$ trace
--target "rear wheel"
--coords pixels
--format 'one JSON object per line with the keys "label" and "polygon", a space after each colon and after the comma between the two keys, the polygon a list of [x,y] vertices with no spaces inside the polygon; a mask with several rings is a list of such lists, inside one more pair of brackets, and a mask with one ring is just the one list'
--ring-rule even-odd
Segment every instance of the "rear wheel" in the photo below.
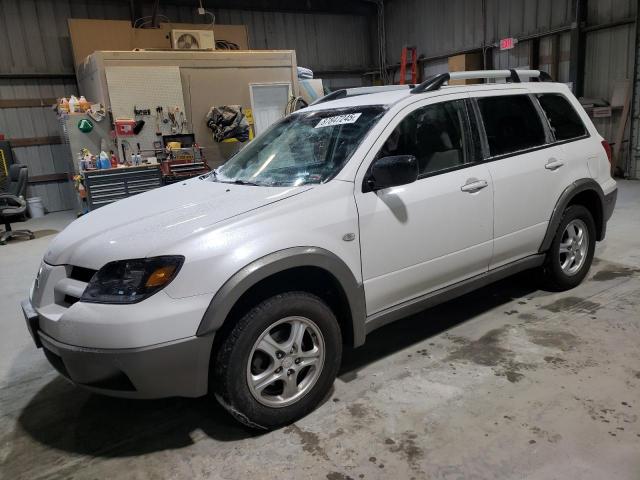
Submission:
{"label": "rear wheel", "polygon": [[590,269],[595,249],[596,235],[595,223],[591,214],[588,209],[580,205],[572,205],[566,209],[548,253],[544,267],[544,274],[547,286],[555,290],[568,290],[580,284]]}
{"label": "rear wheel", "polygon": [[305,292],[290,292],[274,296],[254,307],[240,319],[222,342],[213,359],[214,376],[212,380],[218,400],[234,417],[246,425],[255,428],[270,429],[291,423],[313,410],[329,391],[337,374],[341,359],[342,347],[340,328],[332,311],[320,298]]}

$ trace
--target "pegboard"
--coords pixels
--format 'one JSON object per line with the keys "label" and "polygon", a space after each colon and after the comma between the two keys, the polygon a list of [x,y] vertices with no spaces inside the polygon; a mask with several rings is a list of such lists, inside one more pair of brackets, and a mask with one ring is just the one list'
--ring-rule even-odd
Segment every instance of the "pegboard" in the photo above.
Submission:
{"label": "pegboard", "polygon": [[[178,106],[185,116],[189,130],[191,125],[186,115],[179,66],[113,66],[104,68],[108,86],[110,105],[114,120],[118,118],[131,118],[144,120],[145,124],[141,132],[137,135],[118,139],[118,157],[122,151],[120,141],[127,140],[132,148],[136,150],[136,144],[140,143],[142,149],[153,149],[153,142],[161,139],[156,133],[156,107],[162,105],[166,119],[169,107]],[[141,109],[148,109],[152,112],[150,116],[134,116],[134,107]],[[164,135],[171,134],[171,123],[160,123],[160,130]]]}

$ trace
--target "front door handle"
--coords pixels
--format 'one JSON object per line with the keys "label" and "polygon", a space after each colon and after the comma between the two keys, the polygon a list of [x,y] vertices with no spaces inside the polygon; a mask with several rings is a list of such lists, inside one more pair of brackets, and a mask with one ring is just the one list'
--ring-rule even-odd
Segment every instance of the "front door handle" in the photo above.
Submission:
{"label": "front door handle", "polygon": [[549,170],[556,170],[563,166],[565,164],[564,163],[558,160],[554,159],[549,159],[549,161],[545,164],[545,168]]}
{"label": "front door handle", "polygon": [[464,192],[473,193],[478,191],[488,186],[488,181],[484,180],[471,179],[459,189]]}

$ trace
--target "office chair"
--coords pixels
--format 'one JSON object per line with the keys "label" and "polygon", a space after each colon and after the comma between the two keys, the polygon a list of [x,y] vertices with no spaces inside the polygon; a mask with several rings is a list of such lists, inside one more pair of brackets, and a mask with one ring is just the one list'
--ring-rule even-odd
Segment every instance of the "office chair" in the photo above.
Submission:
{"label": "office chair", "polygon": [[17,237],[27,237],[31,239],[35,238],[33,232],[29,230],[12,230],[10,222],[24,221],[26,217],[27,203],[25,199],[28,179],[28,169],[26,165],[12,164],[9,169],[9,175],[7,188],[7,192],[0,192],[0,223],[4,223],[5,227],[5,232],[0,233],[0,245],[4,245],[9,239]]}

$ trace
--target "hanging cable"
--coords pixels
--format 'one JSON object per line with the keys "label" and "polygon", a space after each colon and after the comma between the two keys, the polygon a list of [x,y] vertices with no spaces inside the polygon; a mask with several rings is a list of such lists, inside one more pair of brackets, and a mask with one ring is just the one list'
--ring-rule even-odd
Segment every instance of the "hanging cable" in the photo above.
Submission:
{"label": "hanging cable", "polygon": [[383,0],[364,0],[376,5],[377,21],[378,56],[378,66],[380,78],[383,85],[389,84],[389,76],[387,71],[386,58],[386,40],[384,14],[384,5]]}

